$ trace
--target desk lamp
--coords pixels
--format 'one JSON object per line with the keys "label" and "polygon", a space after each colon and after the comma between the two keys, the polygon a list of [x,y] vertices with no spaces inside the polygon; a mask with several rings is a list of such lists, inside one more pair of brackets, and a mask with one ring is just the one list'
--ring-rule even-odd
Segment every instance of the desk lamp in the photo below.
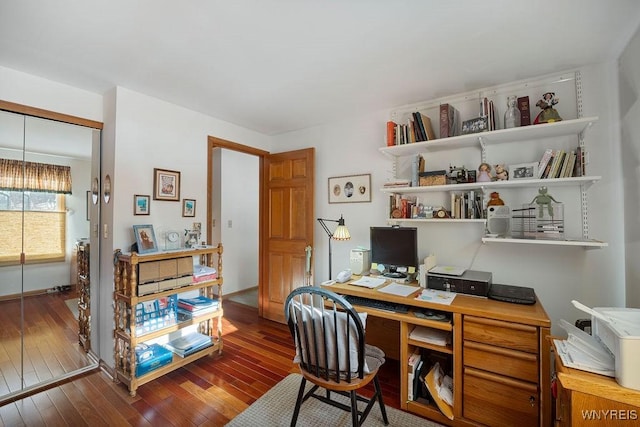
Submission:
{"label": "desk lamp", "polygon": [[[318,221],[327,234],[329,238],[329,279],[333,278],[332,277],[332,271],[331,267],[332,263],[332,254],[331,243],[332,239],[335,240],[350,240],[350,235],[345,223],[343,216],[341,215],[340,219],[336,220],[329,219],[317,218]],[[333,233],[330,231],[326,223],[327,222],[337,222],[338,226]]]}

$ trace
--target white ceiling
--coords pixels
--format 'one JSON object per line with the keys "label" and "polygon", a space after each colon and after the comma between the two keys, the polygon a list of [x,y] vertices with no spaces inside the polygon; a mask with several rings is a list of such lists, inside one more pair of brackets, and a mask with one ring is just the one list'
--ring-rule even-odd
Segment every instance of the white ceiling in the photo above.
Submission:
{"label": "white ceiling", "polygon": [[120,86],[177,104],[244,127],[272,135],[369,112],[585,65],[616,57],[640,24],[640,2],[636,0],[557,0],[553,1],[489,0],[200,0],[180,1],[158,0],[116,0],[82,1],[0,0],[0,65],[98,93]]}

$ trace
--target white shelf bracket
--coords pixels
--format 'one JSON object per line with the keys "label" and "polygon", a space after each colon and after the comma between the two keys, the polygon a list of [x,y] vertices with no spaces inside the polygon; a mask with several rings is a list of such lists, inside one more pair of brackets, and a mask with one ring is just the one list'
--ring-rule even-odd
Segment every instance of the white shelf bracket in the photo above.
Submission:
{"label": "white shelf bracket", "polygon": [[486,144],[484,139],[481,135],[480,137],[479,135],[478,140],[481,150],[481,163],[486,163]]}

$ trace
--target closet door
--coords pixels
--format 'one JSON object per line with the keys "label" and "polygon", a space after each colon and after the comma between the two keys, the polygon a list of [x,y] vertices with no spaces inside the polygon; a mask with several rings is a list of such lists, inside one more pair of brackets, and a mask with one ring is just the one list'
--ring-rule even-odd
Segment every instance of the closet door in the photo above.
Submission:
{"label": "closet door", "polygon": [[[90,223],[99,224],[99,203],[94,205],[91,198],[92,154],[97,139],[97,162],[99,166],[99,130],[51,120],[0,111],[0,227],[3,231],[0,235],[0,306],[0,321],[9,326],[0,333],[0,398],[68,376],[93,364],[79,340],[77,269],[74,251],[78,242],[90,242]],[[100,254],[96,244],[95,255]]]}

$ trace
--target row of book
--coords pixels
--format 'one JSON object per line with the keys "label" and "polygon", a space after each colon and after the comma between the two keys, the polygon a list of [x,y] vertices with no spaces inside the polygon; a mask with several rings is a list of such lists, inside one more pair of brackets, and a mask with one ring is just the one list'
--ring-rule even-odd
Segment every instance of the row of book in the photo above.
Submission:
{"label": "row of book", "polygon": [[579,145],[576,150],[567,151],[561,150],[546,149],[538,164],[538,179],[555,178],[581,177],[585,175],[585,153]]}
{"label": "row of book", "polygon": [[413,112],[408,120],[406,124],[401,124],[390,121],[387,122],[387,145],[390,146],[399,145],[436,139],[436,137],[429,117],[419,112]]}
{"label": "row of book", "polygon": [[480,219],[484,218],[483,197],[481,190],[472,190],[464,192],[450,192],[451,204],[450,217],[456,219]]}

